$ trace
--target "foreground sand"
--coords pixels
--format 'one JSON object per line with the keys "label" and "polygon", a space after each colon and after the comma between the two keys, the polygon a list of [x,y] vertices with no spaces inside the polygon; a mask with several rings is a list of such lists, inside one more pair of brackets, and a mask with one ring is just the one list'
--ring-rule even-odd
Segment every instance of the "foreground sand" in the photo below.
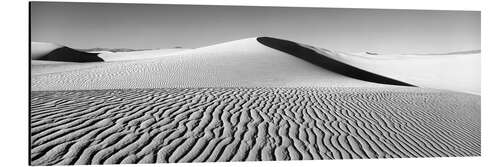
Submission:
{"label": "foreground sand", "polygon": [[480,156],[480,96],[453,92],[416,88],[384,88],[192,88],[140,89],[62,91],[35,91],[31,93],[31,165],[135,163],[278,160],[370,158],[411,157],[462,156]]}

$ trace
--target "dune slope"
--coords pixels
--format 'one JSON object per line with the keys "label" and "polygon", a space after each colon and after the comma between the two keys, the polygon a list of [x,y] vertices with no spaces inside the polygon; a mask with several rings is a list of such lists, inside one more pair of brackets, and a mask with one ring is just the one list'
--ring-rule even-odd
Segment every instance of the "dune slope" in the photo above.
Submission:
{"label": "dune slope", "polygon": [[407,55],[384,55],[367,53],[361,54],[356,54],[333,51],[285,40],[267,37],[262,37],[257,40],[265,45],[282,51],[301,58],[337,73],[354,78],[372,82],[397,85],[403,85],[407,86],[411,85],[426,88],[441,89],[476,94],[480,95],[481,83],[481,67],[480,69],[481,62],[480,51],[457,52],[445,54]]}
{"label": "dune slope", "polygon": [[32,93],[31,132],[31,164],[37,165],[100,164],[180,162],[246,161],[277,160],[377,158],[454,156],[480,156],[480,150],[480,97],[475,95],[419,89],[329,88],[182,88],[178,89],[148,89],[69,91],[45,91]]}
{"label": "dune slope", "polygon": [[314,50],[300,45],[294,42],[285,40],[268,37],[260,37],[256,40],[269,47],[276,49],[305,60],[309,62],[339,74],[350,77],[366,81],[378,83],[395,85],[408,86],[412,86],[412,85],[393,79],[383,76],[358,68],[352,66],[348,64],[343,63],[333,58],[331,58],[319,53]]}
{"label": "dune slope", "polygon": [[[363,81],[336,73],[332,72],[286,53],[268,47],[261,44],[254,37],[191,50],[176,52],[159,58],[130,61],[119,61],[95,64],[92,68],[82,67],[88,65],[72,64],[58,70],[54,69],[46,72],[32,72],[32,90],[71,90],[141,88],[191,87],[337,87],[341,86],[354,87],[382,87],[386,85]],[[70,71],[65,69],[75,69]]]}
{"label": "dune slope", "polygon": [[336,52],[331,56],[336,58],[359,68],[374,72],[375,73],[397,79],[420,87],[427,88],[441,89],[468,93],[480,95],[481,91],[481,57],[479,53],[467,54],[433,55],[384,55],[380,56],[358,55],[349,54],[349,53]]}

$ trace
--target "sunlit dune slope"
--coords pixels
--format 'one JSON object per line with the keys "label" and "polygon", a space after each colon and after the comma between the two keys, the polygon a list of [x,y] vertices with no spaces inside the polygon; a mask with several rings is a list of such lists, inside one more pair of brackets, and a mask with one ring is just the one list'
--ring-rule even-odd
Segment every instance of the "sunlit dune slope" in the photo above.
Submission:
{"label": "sunlit dune slope", "polygon": [[[61,68],[59,73],[56,68],[47,72],[32,72],[32,90],[64,90],[97,89],[144,88],[185,87],[339,87],[378,87],[386,85],[363,81],[330,71],[296,57],[261,44],[254,37],[191,50],[176,52],[160,58],[131,61],[122,61],[91,64],[92,68],[82,67],[88,64],[74,64]],[[68,68],[74,70],[68,72]]]}

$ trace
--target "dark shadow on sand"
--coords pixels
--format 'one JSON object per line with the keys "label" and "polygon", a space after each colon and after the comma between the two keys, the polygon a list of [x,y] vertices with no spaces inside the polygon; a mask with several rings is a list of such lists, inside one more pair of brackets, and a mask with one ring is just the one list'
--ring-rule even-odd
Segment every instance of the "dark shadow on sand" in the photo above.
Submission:
{"label": "dark shadow on sand", "polygon": [[290,41],[268,37],[258,37],[257,41],[264,45],[277,50],[287,53],[324,68],[336,73],[353,78],[365,81],[374,82],[376,83],[387,84],[405,86],[415,86],[410,84],[396,80],[373,73],[357,68],[328,57],[317,52],[312,49],[307,48],[297,43]]}
{"label": "dark shadow on sand", "polygon": [[68,62],[101,62],[105,61],[102,58],[98,57],[98,53],[89,53],[80,51],[66,47],[62,47],[54,50],[38,59],[39,60],[59,61]]}

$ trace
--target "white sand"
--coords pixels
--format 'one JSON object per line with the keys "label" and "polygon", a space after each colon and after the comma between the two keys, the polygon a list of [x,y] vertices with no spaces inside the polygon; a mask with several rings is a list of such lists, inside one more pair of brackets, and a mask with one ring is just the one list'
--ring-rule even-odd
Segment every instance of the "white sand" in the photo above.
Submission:
{"label": "white sand", "polygon": [[476,94],[480,94],[481,80],[481,70],[480,66],[481,62],[480,54],[463,54],[441,55],[428,55],[424,56],[416,55],[399,55],[388,57],[378,55],[369,57],[355,56],[347,54],[339,57],[350,64],[363,69],[414,85],[425,88],[429,88],[442,89]]}
{"label": "white sand", "polygon": [[358,54],[352,54],[337,51],[333,52],[322,52],[326,55],[341,62],[381,75],[420,87],[449,90],[476,94],[480,95],[481,79],[481,62],[480,53],[460,54],[449,54],[445,55],[441,54],[431,55],[432,54],[420,55],[382,55]]}
{"label": "white sand", "polygon": [[[117,58],[117,54],[107,56],[108,62],[78,63],[32,61],[31,83],[31,165],[103,164],[134,163],[241,161],[317,159],[476,156],[481,155],[480,140],[480,96],[445,90],[387,85],[366,82],[337,74],[285,53],[267,47],[257,42],[255,37],[196,49],[174,52],[158,51],[152,56],[143,51],[127,54],[125,59]],[[333,58],[363,69],[424,87],[448,89],[474,93],[473,85],[479,81],[462,81],[469,77],[475,79],[474,59],[467,55],[447,55],[437,58],[430,56],[423,58],[412,55],[405,56],[353,55],[337,52],[337,54],[330,53]],[[459,70],[454,63],[466,63],[472,65]],[[463,72],[461,76],[456,76],[452,69]],[[438,83],[440,78],[449,80]]]}

